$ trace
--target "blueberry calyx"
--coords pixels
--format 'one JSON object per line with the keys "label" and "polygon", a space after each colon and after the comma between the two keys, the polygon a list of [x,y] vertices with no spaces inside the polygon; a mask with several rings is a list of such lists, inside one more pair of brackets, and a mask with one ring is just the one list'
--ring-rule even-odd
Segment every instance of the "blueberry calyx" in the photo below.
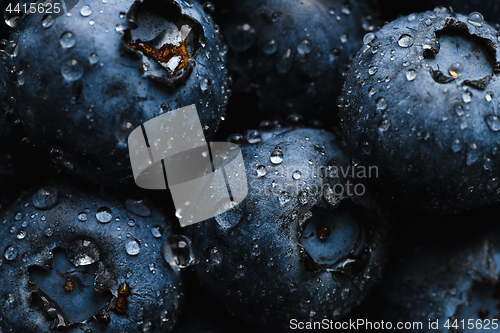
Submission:
{"label": "blueberry calyx", "polygon": [[135,1],[130,8],[126,15],[129,26],[124,32],[120,41],[122,49],[128,54],[142,60],[142,69],[145,76],[151,79],[164,84],[173,89],[185,85],[196,64],[194,60],[205,43],[205,38],[202,25],[194,18],[182,13],[182,8],[174,0],[160,4],[149,0],[143,2]]}

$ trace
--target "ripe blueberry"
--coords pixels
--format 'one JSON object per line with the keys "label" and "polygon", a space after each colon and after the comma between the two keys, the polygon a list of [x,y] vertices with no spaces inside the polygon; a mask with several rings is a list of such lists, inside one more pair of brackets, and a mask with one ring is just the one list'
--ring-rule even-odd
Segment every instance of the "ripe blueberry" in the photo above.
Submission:
{"label": "ripe blueberry", "polygon": [[500,155],[497,150],[500,140],[500,81],[498,77],[500,62],[499,43],[496,30],[477,15],[463,16],[438,7],[435,11],[408,15],[388,24],[375,33],[367,34],[364,38],[365,44],[358,54],[352,65],[343,90],[340,115],[345,139],[355,158],[367,165],[377,165],[380,169],[380,176],[376,181],[394,198],[418,210],[422,209],[431,212],[455,212],[496,202],[500,195],[498,173],[500,169]]}
{"label": "ripe blueberry", "polygon": [[[352,167],[351,162],[340,148],[334,135],[321,130],[284,128],[270,131],[249,131],[246,144],[241,147],[247,171],[249,194],[243,202],[229,211],[211,219],[186,228],[193,245],[194,254],[197,261],[195,268],[204,286],[225,306],[237,316],[251,324],[267,330],[287,330],[291,318],[306,321],[325,318],[336,320],[361,302],[379,276],[387,244],[387,229],[368,193],[359,197],[340,194],[340,188],[354,179],[343,176],[338,167]],[[367,205],[374,211],[368,211],[353,201]]]}
{"label": "ripe blueberry", "polygon": [[30,191],[22,196],[0,216],[0,273],[2,280],[0,291],[2,298],[0,328],[3,332],[51,332],[55,329],[63,329],[67,332],[120,332],[166,330],[172,327],[178,314],[180,298],[182,294],[179,272],[162,258],[162,245],[171,235],[170,226],[159,211],[148,206],[146,202],[103,193],[99,196],[87,191],[81,187],[75,187],[58,182],[50,182]]}
{"label": "ripe blueberry", "polygon": [[144,122],[162,113],[195,103],[208,138],[212,135],[219,123],[226,104],[227,80],[225,65],[225,54],[212,20],[196,1],[169,0],[158,3],[154,1],[111,0],[106,2],[80,3],[66,14],[47,22],[47,17],[40,14],[23,15],[10,35],[18,50],[8,60],[10,79],[13,84],[15,105],[28,136],[49,154],[60,169],[93,181],[112,183],[129,183],[133,181],[128,157],[127,140],[129,133]]}

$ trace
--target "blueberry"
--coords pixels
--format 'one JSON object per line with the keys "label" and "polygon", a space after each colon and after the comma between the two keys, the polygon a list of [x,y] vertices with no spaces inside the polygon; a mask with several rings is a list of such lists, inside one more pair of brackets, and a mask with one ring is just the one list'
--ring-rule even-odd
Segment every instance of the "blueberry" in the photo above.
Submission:
{"label": "blueberry", "polygon": [[500,83],[498,76],[500,65],[499,43],[496,30],[482,20],[480,16],[455,14],[445,9],[438,8],[432,12],[412,14],[389,23],[377,32],[364,36],[365,44],[354,61],[346,81],[340,103],[342,107],[340,114],[345,139],[355,158],[365,165],[379,165],[380,177],[375,181],[395,199],[415,209],[430,212],[456,212],[497,202],[500,194],[498,190],[498,174],[500,167],[498,148],[500,141],[500,111],[499,107]]}
{"label": "blueberry", "polygon": [[219,21],[222,33],[229,47],[228,64],[234,72],[234,91],[256,91],[263,106],[272,109],[275,114],[285,116],[291,113],[298,113],[309,119],[333,120],[335,101],[340,92],[344,74],[347,70],[352,57],[361,45],[361,39],[365,33],[374,29],[372,13],[366,1],[325,1],[249,0],[243,1],[227,1],[217,6],[221,13]]}
{"label": "blueberry", "polygon": [[162,245],[171,235],[170,225],[158,210],[132,196],[118,195],[102,192],[100,196],[81,187],[74,187],[66,181],[52,181],[31,190],[22,196],[0,216],[0,273],[2,280],[0,287],[1,303],[0,328],[3,332],[51,332],[55,329],[62,329],[66,332],[108,332],[163,331],[172,327],[176,320],[182,295],[182,287],[178,269],[169,265],[162,257]]}
{"label": "blueberry", "polygon": [[[350,160],[340,148],[334,135],[322,130],[282,128],[260,132],[249,131],[241,148],[246,166],[249,194],[241,204],[214,218],[186,228],[192,242],[196,263],[195,268],[203,285],[230,311],[252,325],[268,330],[281,331],[290,327],[289,319],[293,318],[303,321],[326,318],[336,320],[362,301],[380,274],[387,243],[387,226],[369,192],[361,196],[347,195],[348,190],[352,192],[355,181],[341,171],[353,166]],[[238,141],[239,136],[235,135],[230,139]],[[367,210],[354,201],[374,210]]]}
{"label": "blueberry", "polygon": [[37,14],[23,15],[10,36],[18,51],[9,58],[10,79],[14,86],[14,107],[19,114],[28,136],[48,153],[59,168],[73,175],[104,183],[133,183],[127,147],[128,134],[143,122],[168,111],[196,103],[207,138],[212,136],[220,121],[227,100],[227,70],[225,66],[225,53],[211,18],[196,1],[190,2],[175,0],[164,1],[159,4],[153,1],[135,2],[131,0],[111,0],[89,4],[81,2],[67,14],[48,21],[45,15]]}
{"label": "blueberry", "polygon": [[[390,260],[377,296],[378,320],[390,321],[394,324],[398,322],[423,323],[423,328],[413,327],[401,331],[418,332],[466,332],[479,331],[476,320],[480,320],[483,327],[491,326],[491,320],[498,317],[498,298],[500,267],[500,231],[497,219],[493,218],[498,214],[498,206],[487,210],[482,209],[456,215],[443,219],[442,217],[431,219],[421,216],[417,219],[406,218],[413,225],[419,222],[422,232],[413,228],[395,235],[401,240],[401,244],[395,248],[395,254]],[[462,319],[466,328],[469,320],[473,321],[475,330],[463,330]],[[450,326],[454,323],[459,325],[457,330],[449,329],[444,326],[448,322]],[[429,321],[434,323],[439,319],[439,329],[429,326]],[[470,221],[482,221],[481,229]]]}

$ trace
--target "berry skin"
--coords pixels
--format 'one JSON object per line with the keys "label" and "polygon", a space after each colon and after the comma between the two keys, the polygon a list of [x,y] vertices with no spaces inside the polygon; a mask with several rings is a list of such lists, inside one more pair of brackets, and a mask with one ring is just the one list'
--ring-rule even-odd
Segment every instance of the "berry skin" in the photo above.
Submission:
{"label": "berry skin", "polygon": [[[271,108],[274,114],[284,117],[292,113],[302,114],[308,120],[333,120],[336,98],[340,92],[344,74],[347,70],[351,60],[361,45],[361,39],[366,32],[374,29],[370,15],[366,15],[370,10],[368,4],[362,0],[348,1],[326,1],[322,0],[304,1],[272,0],[245,0],[241,1],[228,1],[216,6],[221,12],[219,22],[223,36],[229,47],[228,58],[228,65],[234,72],[234,90],[239,91],[256,90],[262,105],[267,109]],[[269,117],[268,110],[265,117]]]}
{"label": "berry skin", "polygon": [[[455,331],[444,326],[448,319],[450,327],[457,318],[459,324],[457,332],[477,332],[482,330],[464,330],[460,321],[464,320],[466,328],[469,320],[474,321],[474,328],[480,328],[476,321],[480,320],[483,327],[490,326],[489,331],[496,329],[491,328],[492,319],[498,318],[499,312],[498,306],[500,266],[500,231],[497,217],[499,207],[471,211],[446,218],[438,217],[431,219],[427,217],[407,218],[408,223],[418,224],[423,228],[412,228],[404,233],[397,233],[395,238],[399,238],[401,243],[394,250],[386,270],[384,279],[375,297],[377,317],[372,320],[396,322],[423,322],[423,329],[401,330],[405,332],[434,332],[445,333]],[[428,321],[434,322],[439,318],[439,329],[429,328]],[[476,224],[471,224],[471,221],[481,221],[481,228]]]}
{"label": "berry skin", "polygon": [[63,15],[47,24],[42,14],[23,15],[10,37],[18,46],[17,56],[9,58],[10,79],[14,86],[15,108],[29,137],[51,157],[59,168],[71,174],[102,183],[133,183],[128,156],[127,139],[130,132],[144,122],[158,115],[187,105],[196,104],[206,137],[211,137],[219,123],[226,104],[227,78],[224,52],[212,20],[195,1],[191,6],[181,0],[135,2],[131,0],[110,0],[105,3],[99,1],[88,4],[82,1],[70,11],[71,16]]}
{"label": "berry skin", "polygon": [[352,65],[343,90],[340,116],[344,137],[354,157],[364,164],[379,166],[380,177],[375,181],[394,198],[416,210],[424,210],[431,213],[445,213],[456,212],[497,202],[500,195],[498,188],[498,173],[500,169],[500,155],[497,150],[500,140],[500,82],[498,75],[500,68],[500,55],[497,31],[478,16],[464,16],[438,8],[434,11],[410,15],[391,22],[375,33],[364,37],[365,45],[358,54]]}
{"label": "berry skin", "polygon": [[375,207],[368,194],[353,199],[341,195],[337,186],[349,181],[339,173],[335,176],[334,166],[350,166],[350,161],[337,144],[335,136],[322,130],[286,128],[248,136],[251,143],[241,146],[249,184],[249,194],[243,202],[229,211],[214,218],[185,228],[192,242],[194,255],[198,259],[195,268],[203,285],[230,311],[250,324],[265,330],[280,331],[290,329],[290,318],[306,321],[325,318],[336,320],[360,303],[380,274],[387,243],[387,227],[376,211],[369,211],[352,201]]}
{"label": "berry skin", "polygon": [[81,187],[75,187],[59,182],[50,182],[30,191],[22,196],[0,216],[0,274],[2,278],[0,293],[3,297],[0,331],[5,332],[52,332],[57,328],[69,332],[112,332],[165,331],[174,326],[179,310],[179,299],[182,295],[181,283],[178,269],[170,266],[162,257],[162,244],[171,234],[170,226],[158,210],[152,208],[145,202],[101,192],[100,196],[88,192]]}

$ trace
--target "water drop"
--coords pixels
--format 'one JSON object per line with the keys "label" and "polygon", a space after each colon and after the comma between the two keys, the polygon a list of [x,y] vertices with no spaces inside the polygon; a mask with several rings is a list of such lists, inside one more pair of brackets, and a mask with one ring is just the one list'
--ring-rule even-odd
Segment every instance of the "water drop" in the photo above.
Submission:
{"label": "water drop", "polygon": [[260,177],[262,177],[266,175],[267,173],[266,167],[263,165],[259,165],[257,168],[257,175]]}
{"label": "water drop", "polygon": [[209,262],[214,265],[219,265],[223,260],[223,256],[221,252],[215,247],[209,250]]}
{"label": "water drop", "polygon": [[376,101],[376,106],[377,110],[385,110],[387,107],[387,100],[383,97],[379,97]]}
{"label": "water drop", "polygon": [[109,208],[105,207],[102,207],[97,210],[96,217],[99,223],[109,223],[111,220],[113,216],[111,211]]}
{"label": "water drop", "polygon": [[55,23],[55,19],[49,14],[48,14],[44,16],[42,20],[42,25],[45,29],[49,28]]}
{"label": "water drop", "polygon": [[276,165],[282,163],[284,155],[281,149],[276,148],[271,152],[270,159],[271,163],[272,163]]}
{"label": "water drop", "polygon": [[326,184],[323,191],[323,197],[328,204],[334,207],[338,205],[341,201],[341,198],[335,194],[332,188],[327,184]]}
{"label": "water drop", "polygon": [[493,98],[493,93],[491,91],[487,91],[489,92],[486,92],[485,97],[486,101],[491,102]]}
{"label": "water drop", "polygon": [[45,186],[40,188],[34,193],[32,197],[32,201],[34,206],[40,209],[46,210],[54,207],[58,202],[59,198],[59,194],[57,188],[50,186]]}
{"label": "water drop", "polygon": [[68,31],[62,34],[60,38],[60,43],[63,48],[69,48],[73,47],[76,43],[76,39],[73,33]]}
{"label": "water drop", "polygon": [[409,69],[406,73],[406,77],[408,81],[413,81],[417,76],[417,74],[415,70],[411,69]]}
{"label": "water drop", "polygon": [[99,58],[97,54],[95,53],[91,53],[88,58],[90,64],[94,65],[95,64],[99,61]]}
{"label": "water drop", "polygon": [[481,27],[482,26],[484,22],[484,18],[483,15],[477,12],[473,12],[469,15],[468,20],[468,22],[473,25],[477,27]]}
{"label": "water drop", "polygon": [[349,297],[350,293],[350,292],[349,288],[344,288],[343,290],[342,288],[341,295],[342,299],[345,299]]}
{"label": "water drop", "polygon": [[462,93],[462,98],[465,103],[470,103],[472,99],[472,95],[473,96],[471,92],[467,90]]}
{"label": "water drop", "polygon": [[18,249],[12,246],[8,246],[5,251],[4,253],[4,257],[8,260],[11,261],[15,259],[17,257],[18,253]]}
{"label": "water drop", "polygon": [[455,77],[459,76],[463,73],[464,69],[464,67],[461,62],[455,61],[450,66],[448,71],[451,76]]}
{"label": "water drop", "polygon": [[88,5],[86,5],[81,8],[80,13],[82,16],[86,17],[92,14],[92,10],[90,6]]}
{"label": "water drop", "polygon": [[127,28],[122,24],[117,24],[115,28],[115,29],[117,32],[121,32],[125,30]]}
{"label": "water drop", "polygon": [[369,75],[373,75],[377,73],[378,69],[378,68],[374,66],[370,66],[372,67],[369,67],[368,72]]}
{"label": "water drop", "polygon": [[292,177],[295,180],[299,180],[301,177],[301,172],[297,170],[293,172]]}
{"label": "water drop", "polygon": [[391,124],[391,121],[387,119],[384,119],[379,122],[379,129],[381,132],[385,132],[386,131],[390,128]]}
{"label": "water drop", "polygon": [[465,111],[462,105],[456,105],[454,109],[456,114],[460,117],[464,115],[465,113]]}
{"label": "water drop", "polygon": [[151,233],[155,238],[161,238],[163,229],[161,226],[156,225],[150,229]]}
{"label": "water drop", "polygon": [[207,90],[210,84],[210,80],[206,78],[201,78],[200,81],[199,86],[200,84],[200,88],[203,92]]}
{"label": "water drop", "polygon": [[378,40],[378,39],[375,33],[371,32],[364,35],[363,40],[364,45],[368,46],[369,47],[373,46]]}
{"label": "water drop", "polygon": [[494,115],[490,115],[485,117],[486,122],[491,131],[496,132],[500,131],[500,119],[498,116]]}
{"label": "water drop", "polygon": [[462,151],[462,143],[461,145],[460,140],[456,139],[451,145],[451,149],[454,153],[458,153],[461,149]]}
{"label": "water drop", "polygon": [[80,222],[84,222],[87,221],[88,217],[86,213],[84,212],[82,212],[78,214],[77,217]]}
{"label": "water drop", "polygon": [[194,263],[194,257],[192,252],[191,243],[190,239],[185,236],[181,235],[173,235],[168,238],[162,245],[162,255],[165,261],[172,266],[182,268],[188,267]]}
{"label": "water drop", "polygon": [[298,198],[299,202],[303,205],[307,204],[309,200],[309,196],[308,192],[303,192],[305,191],[301,192],[300,191]]}
{"label": "water drop", "polygon": [[46,236],[50,237],[51,236],[53,235],[53,229],[49,227],[47,228],[46,228],[44,232]]}
{"label": "water drop", "polygon": [[25,238],[27,234],[26,231],[22,230],[18,230],[17,234],[16,235],[17,239],[21,239],[20,240]]}
{"label": "water drop", "polygon": [[61,68],[61,73],[66,80],[70,81],[74,81],[79,79],[83,76],[84,70],[83,68],[78,61],[79,60],[73,59],[70,59],[66,60]]}
{"label": "water drop", "polygon": [[404,35],[401,35],[398,41],[398,45],[401,47],[406,48],[411,47],[413,44],[413,40],[411,36],[407,34],[402,34]]}
{"label": "water drop", "polygon": [[269,55],[273,54],[277,51],[278,47],[278,45],[276,41],[274,40],[270,40],[264,45],[263,50],[265,54]]}
{"label": "water drop", "polygon": [[305,39],[298,44],[297,49],[299,55],[306,55],[310,53],[311,51],[311,43],[309,40]]}
{"label": "water drop", "polygon": [[292,197],[291,196],[291,195],[286,192],[281,192],[278,197],[278,200],[281,205],[284,205],[290,201]]}
{"label": "water drop", "polygon": [[125,247],[127,254],[132,255],[130,256],[135,256],[139,254],[141,250],[141,246],[138,240],[134,239],[126,242]]}
{"label": "water drop", "polygon": [[478,148],[476,144],[474,143],[472,143],[469,148],[469,150],[467,154],[467,165],[471,165],[475,163],[478,159],[479,157]]}
{"label": "water drop", "polygon": [[362,151],[366,154],[370,154],[371,152],[371,146],[369,142],[368,141],[365,141],[361,142],[361,147]]}
{"label": "water drop", "polygon": [[256,130],[249,130],[247,134],[247,139],[248,143],[253,144],[257,143],[261,141],[261,135],[260,131]]}

